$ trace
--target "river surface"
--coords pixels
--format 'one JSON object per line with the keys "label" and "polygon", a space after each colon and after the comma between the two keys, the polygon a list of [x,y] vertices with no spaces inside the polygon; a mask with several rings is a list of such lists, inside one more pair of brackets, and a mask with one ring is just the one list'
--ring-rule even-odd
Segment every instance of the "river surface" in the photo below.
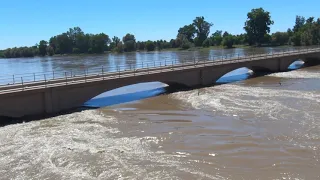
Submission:
{"label": "river surface", "polygon": [[[281,179],[320,179],[320,65],[247,79],[253,74],[246,69],[239,69],[220,79],[221,85],[155,96],[164,92],[166,85],[158,82],[129,86],[104,93],[87,102],[87,105],[107,106],[99,109],[86,110],[51,118],[0,127],[0,179],[131,179]],[[227,50],[202,52],[166,52],[70,57],[39,58],[0,60],[0,74],[25,73],[37,71],[65,70],[82,66],[100,66],[106,63],[114,64],[132,62],[131,57],[139,57],[132,61],[140,62],[152,57],[156,58],[189,56],[204,57],[211,54],[240,53],[246,53],[246,49]],[[265,49],[261,52],[270,51]]]}

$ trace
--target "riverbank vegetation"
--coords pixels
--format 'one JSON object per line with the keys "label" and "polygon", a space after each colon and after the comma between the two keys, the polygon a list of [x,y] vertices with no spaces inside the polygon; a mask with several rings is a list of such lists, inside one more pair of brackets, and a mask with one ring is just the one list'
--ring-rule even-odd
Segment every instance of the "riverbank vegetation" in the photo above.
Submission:
{"label": "riverbank vegetation", "polygon": [[300,16],[296,16],[295,24],[293,28],[289,28],[286,32],[277,32],[270,34],[270,26],[275,23],[271,18],[270,12],[266,11],[262,8],[257,8],[250,11],[247,15],[247,19],[244,24],[245,33],[236,35],[217,30],[210,35],[210,29],[214,24],[206,21],[204,17],[197,17],[188,25],[179,28],[176,38],[169,41],[164,40],[150,41],[137,41],[133,34],[128,33],[121,39],[115,36],[111,38],[106,33],[94,34],[88,34],[83,32],[80,27],[70,28],[67,32],[51,37],[48,41],[42,40],[34,46],[28,47],[11,48],[0,51],[0,57],[9,58],[43,56],[47,55],[52,56],[56,54],[80,54],[103,53],[107,51],[115,52],[119,53],[137,51],[149,51],[169,49],[177,49],[181,50],[194,49],[216,47],[232,48],[242,46],[279,46],[288,45],[299,46],[320,45],[320,18],[316,19],[313,17],[307,18]]}

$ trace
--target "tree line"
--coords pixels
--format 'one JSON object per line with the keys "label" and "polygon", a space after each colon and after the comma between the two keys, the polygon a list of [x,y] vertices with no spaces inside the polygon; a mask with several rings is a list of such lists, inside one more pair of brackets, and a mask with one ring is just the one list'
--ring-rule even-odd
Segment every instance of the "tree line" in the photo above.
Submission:
{"label": "tree line", "polygon": [[277,32],[270,34],[270,26],[275,23],[271,18],[270,12],[266,11],[262,8],[257,8],[250,11],[247,15],[247,19],[244,24],[245,33],[236,35],[217,30],[210,35],[210,29],[214,24],[206,21],[204,17],[196,17],[191,24],[179,28],[176,38],[169,41],[164,40],[150,41],[137,41],[133,34],[128,33],[121,39],[115,36],[111,38],[106,33],[94,34],[89,34],[85,33],[78,27],[70,28],[67,32],[51,37],[48,41],[42,40],[34,46],[30,47],[16,47],[0,51],[0,57],[11,58],[41,56],[59,54],[104,53],[106,51],[119,52],[117,53],[137,51],[150,51],[174,48],[187,49],[195,47],[223,46],[227,48],[231,48],[235,45],[262,46],[292,45],[297,46],[320,45],[320,17],[316,21],[314,17],[307,18],[300,16],[296,16],[295,24],[293,28],[289,28],[286,32]]}

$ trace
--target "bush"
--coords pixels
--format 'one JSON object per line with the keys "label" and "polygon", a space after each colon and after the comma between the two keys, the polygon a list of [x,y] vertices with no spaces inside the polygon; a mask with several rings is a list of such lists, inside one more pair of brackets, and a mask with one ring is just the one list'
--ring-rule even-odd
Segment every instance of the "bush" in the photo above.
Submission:
{"label": "bush", "polygon": [[211,45],[211,41],[208,37],[203,43],[202,46],[205,47],[209,47]]}
{"label": "bush", "polygon": [[124,52],[124,46],[122,42],[121,43],[120,41],[115,49],[116,52],[120,53]]}
{"label": "bush", "polygon": [[231,35],[227,35],[229,36],[226,36],[223,38],[222,45],[227,47],[228,48],[232,48],[234,43],[234,37]]}
{"label": "bush", "polygon": [[60,48],[56,48],[55,53],[56,54],[61,54]]}
{"label": "bush", "polygon": [[93,53],[93,49],[91,48],[89,48],[88,51],[89,54],[92,54]]}
{"label": "bush", "polygon": [[49,56],[53,56],[54,55],[54,51],[53,47],[49,46],[47,48],[47,53]]}
{"label": "bush", "polygon": [[77,54],[81,53],[79,52],[81,51],[77,48],[73,48],[72,51],[72,53]]}
{"label": "bush", "polygon": [[192,47],[194,45],[186,39],[184,39],[182,43],[181,48],[185,50],[186,49],[188,49]]}

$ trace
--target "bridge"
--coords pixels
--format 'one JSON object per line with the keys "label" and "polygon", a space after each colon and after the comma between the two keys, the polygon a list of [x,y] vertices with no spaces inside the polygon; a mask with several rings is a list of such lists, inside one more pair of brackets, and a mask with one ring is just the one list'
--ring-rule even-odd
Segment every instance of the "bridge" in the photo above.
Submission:
{"label": "bridge", "polygon": [[181,85],[189,87],[206,86],[214,83],[225,74],[239,68],[245,67],[255,72],[280,72],[288,70],[288,66],[298,59],[303,61],[307,64],[320,64],[320,48],[310,48],[308,49],[289,50],[280,52],[272,52],[264,54],[253,54],[242,56],[233,56],[227,57],[221,56],[203,60],[195,59],[177,62],[174,60],[163,63],[149,62],[142,64],[141,68],[134,68],[130,66],[123,68],[118,67],[114,72],[107,72],[105,67],[91,71],[87,69],[83,73],[69,72],[54,72],[38,74],[18,75],[7,76],[5,81],[0,79],[0,117],[20,117],[32,115],[42,115],[58,113],[82,106],[85,102],[102,93],[110,90],[129,85],[145,82],[152,82],[159,81],[169,85]]}

